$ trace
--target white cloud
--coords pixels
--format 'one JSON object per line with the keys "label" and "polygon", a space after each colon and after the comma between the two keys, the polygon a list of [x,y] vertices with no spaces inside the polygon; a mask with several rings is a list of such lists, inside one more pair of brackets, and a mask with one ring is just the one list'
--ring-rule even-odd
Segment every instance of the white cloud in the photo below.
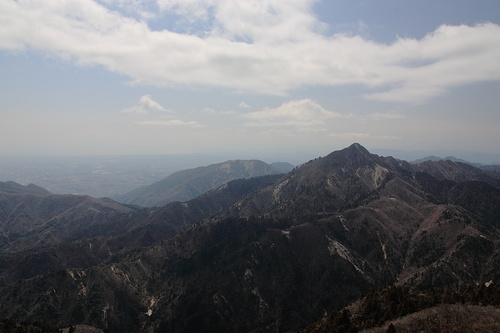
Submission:
{"label": "white cloud", "polygon": [[145,95],[140,98],[140,104],[145,106],[146,108],[159,111],[166,111],[158,102],[154,101],[151,97],[151,95]]}
{"label": "white cloud", "polygon": [[239,107],[242,108],[250,108],[250,105],[243,101],[244,102],[239,103]]}
{"label": "white cloud", "polygon": [[320,30],[323,24],[316,20],[312,12],[312,5],[316,0],[300,0],[284,1],[280,0],[262,1],[234,0],[158,0],[159,7],[164,11],[172,11],[184,18],[186,23],[200,24],[200,20],[211,24],[209,34],[218,35],[233,41],[243,41],[248,42],[263,41],[270,42],[302,39],[310,36],[313,31]]}
{"label": "white cloud", "polygon": [[488,23],[475,26],[448,26],[444,25],[420,40],[410,39],[400,39],[385,50],[387,57],[387,63],[381,68],[380,83],[376,80],[370,84],[390,86],[389,90],[383,92],[368,94],[368,98],[377,100],[400,101],[417,101],[443,94],[450,88],[461,85],[484,81],[500,80],[500,66],[497,60],[500,55],[500,25]]}
{"label": "white cloud", "polygon": [[[280,1],[208,0],[158,0],[159,16],[170,11],[184,20],[184,24],[191,25],[194,32],[178,33],[169,30],[153,31],[141,13],[134,17],[110,9],[107,0],[101,2],[64,0],[56,1],[0,0],[0,49],[10,51],[35,50],[83,65],[100,65],[110,70],[130,77],[133,83],[163,86],[215,86],[238,92],[284,95],[295,89],[306,86],[328,86],[360,84],[377,92],[367,92],[365,98],[382,101],[419,102],[444,93],[456,86],[500,79],[500,26],[491,22],[474,26],[442,26],[422,39],[400,39],[391,44],[378,43],[358,36],[336,35],[324,36],[324,24],[318,21],[312,10],[313,0]],[[147,10],[136,1],[126,9]],[[201,23],[203,30],[195,30]],[[148,6],[147,13],[154,7]]]}
{"label": "white cloud", "polygon": [[326,120],[332,118],[338,118],[342,116],[338,113],[325,110],[321,105],[309,99],[305,99],[287,102],[276,108],[266,108],[260,111],[251,112],[243,116],[251,121],[246,124],[248,126],[271,127],[290,127],[298,129],[304,129],[313,127],[318,128],[324,125]]}
{"label": "white cloud", "polygon": [[145,95],[141,97],[140,96],[139,102],[138,104],[133,106],[129,108],[123,109],[122,112],[127,113],[148,114],[150,110],[151,111],[155,111],[168,112],[170,111],[166,109],[157,102],[152,99],[151,95]]}

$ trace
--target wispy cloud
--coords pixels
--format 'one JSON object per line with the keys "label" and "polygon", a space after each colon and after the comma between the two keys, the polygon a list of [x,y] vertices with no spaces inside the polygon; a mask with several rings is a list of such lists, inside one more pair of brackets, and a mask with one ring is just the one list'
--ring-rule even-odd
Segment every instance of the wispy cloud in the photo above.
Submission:
{"label": "wispy cloud", "polygon": [[159,103],[152,98],[151,95],[143,95],[139,100],[138,104],[128,108],[121,110],[121,112],[126,113],[132,113],[144,115],[147,115],[154,111],[153,117],[161,119],[145,120],[137,122],[138,125],[155,126],[176,126],[197,128],[205,126],[196,121],[187,121],[176,119],[173,111],[169,110],[164,107]]}
{"label": "wispy cloud", "polygon": [[[378,43],[359,36],[337,34],[325,35],[324,23],[318,21],[313,12],[313,0],[280,1],[206,0],[158,0],[155,6],[145,9],[136,2],[125,9],[138,11],[137,15],[126,15],[112,9],[108,1],[77,1],[67,0],[39,2],[0,0],[0,49],[13,51],[36,50],[79,64],[104,66],[108,70],[129,76],[133,83],[162,86],[215,86],[239,92],[284,95],[304,86],[332,86],[360,84],[368,88],[365,98],[379,101],[420,102],[445,93],[453,87],[487,81],[500,81],[500,26],[491,22],[472,26],[442,26],[421,39],[400,39],[391,44]],[[166,30],[155,31],[148,26],[147,16],[175,14],[187,27],[183,33]],[[202,20],[204,29],[196,29]],[[140,107],[130,112],[142,112]]]}
{"label": "wispy cloud", "polygon": [[145,95],[141,97],[140,96],[139,102],[138,104],[128,108],[123,109],[122,112],[127,113],[147,114],[151,111],[170,112],[170,111],[166,109],[157,102],[156,101],[152,99],[151,95]]}

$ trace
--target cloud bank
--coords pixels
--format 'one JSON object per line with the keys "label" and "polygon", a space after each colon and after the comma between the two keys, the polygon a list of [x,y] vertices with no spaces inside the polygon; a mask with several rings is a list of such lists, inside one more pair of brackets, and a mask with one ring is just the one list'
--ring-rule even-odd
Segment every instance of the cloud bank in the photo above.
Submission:
{"label": "cloud bank", "polygon": [[[360,85],[367,88],[364,98],[381,101],[406,102],[421,102],[444,93],[453,87],[479,82],[500,80],[500,26],[491,22],[470,26],[442,26],[421,39],[401,38],[390,44],[383,44],[354,35],[325,35],[325,24],[319,21],[313,13],[314,1],[304,0],[283,1],[205,0],[183,0],[133,1],[124,12],[111,7],[110,1],[61,1],[0,0],[0,50],[15,52],[34,50],[81,65],[103,66],[107,70],[127,76],[135,84],[160,86],[219,87],[233,92],[259,94],[286,95],[297,89],[309,86],[323,86]],[[163,18],[175,14],[179,28],[151,29],[149,22]],[[136,8],[136,16],[129,14]]]}

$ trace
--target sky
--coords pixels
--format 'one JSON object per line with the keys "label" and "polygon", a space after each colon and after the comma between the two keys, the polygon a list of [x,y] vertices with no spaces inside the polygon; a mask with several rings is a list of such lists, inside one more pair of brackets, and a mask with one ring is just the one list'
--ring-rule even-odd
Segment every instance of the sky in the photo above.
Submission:
{"label": "sky", "polygon": [[0,0],[0,155],[106,155],[224,153],[239,158],[267,158],[304,153],[319,157],[357,141],[369,149],[410,151],[477,152],[487,156],[500,156],[500,2],[495,0],[201,0]]}

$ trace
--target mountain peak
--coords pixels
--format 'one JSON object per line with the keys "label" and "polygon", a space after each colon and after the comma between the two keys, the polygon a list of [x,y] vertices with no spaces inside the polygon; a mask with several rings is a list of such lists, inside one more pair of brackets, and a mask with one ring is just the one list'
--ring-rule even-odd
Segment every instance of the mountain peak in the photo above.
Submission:
{"label": "mountain peak", "polygon": [[360,152],[364,154],[371,154],[365,147],[358,143],[353,143],[348,147],[343,150],[352,151],[356,151]]}
{"label": "mountain peak", "polygon": [[326,159],[331,159],[336,164],[345,164],[349,166],[357,166],[357,167],[368,164],[373,164],[374,160],[377,156],[372,154],[364,147],[358,143],[353,143],[353,144],[341,150],[335,151],[328,155]]}

